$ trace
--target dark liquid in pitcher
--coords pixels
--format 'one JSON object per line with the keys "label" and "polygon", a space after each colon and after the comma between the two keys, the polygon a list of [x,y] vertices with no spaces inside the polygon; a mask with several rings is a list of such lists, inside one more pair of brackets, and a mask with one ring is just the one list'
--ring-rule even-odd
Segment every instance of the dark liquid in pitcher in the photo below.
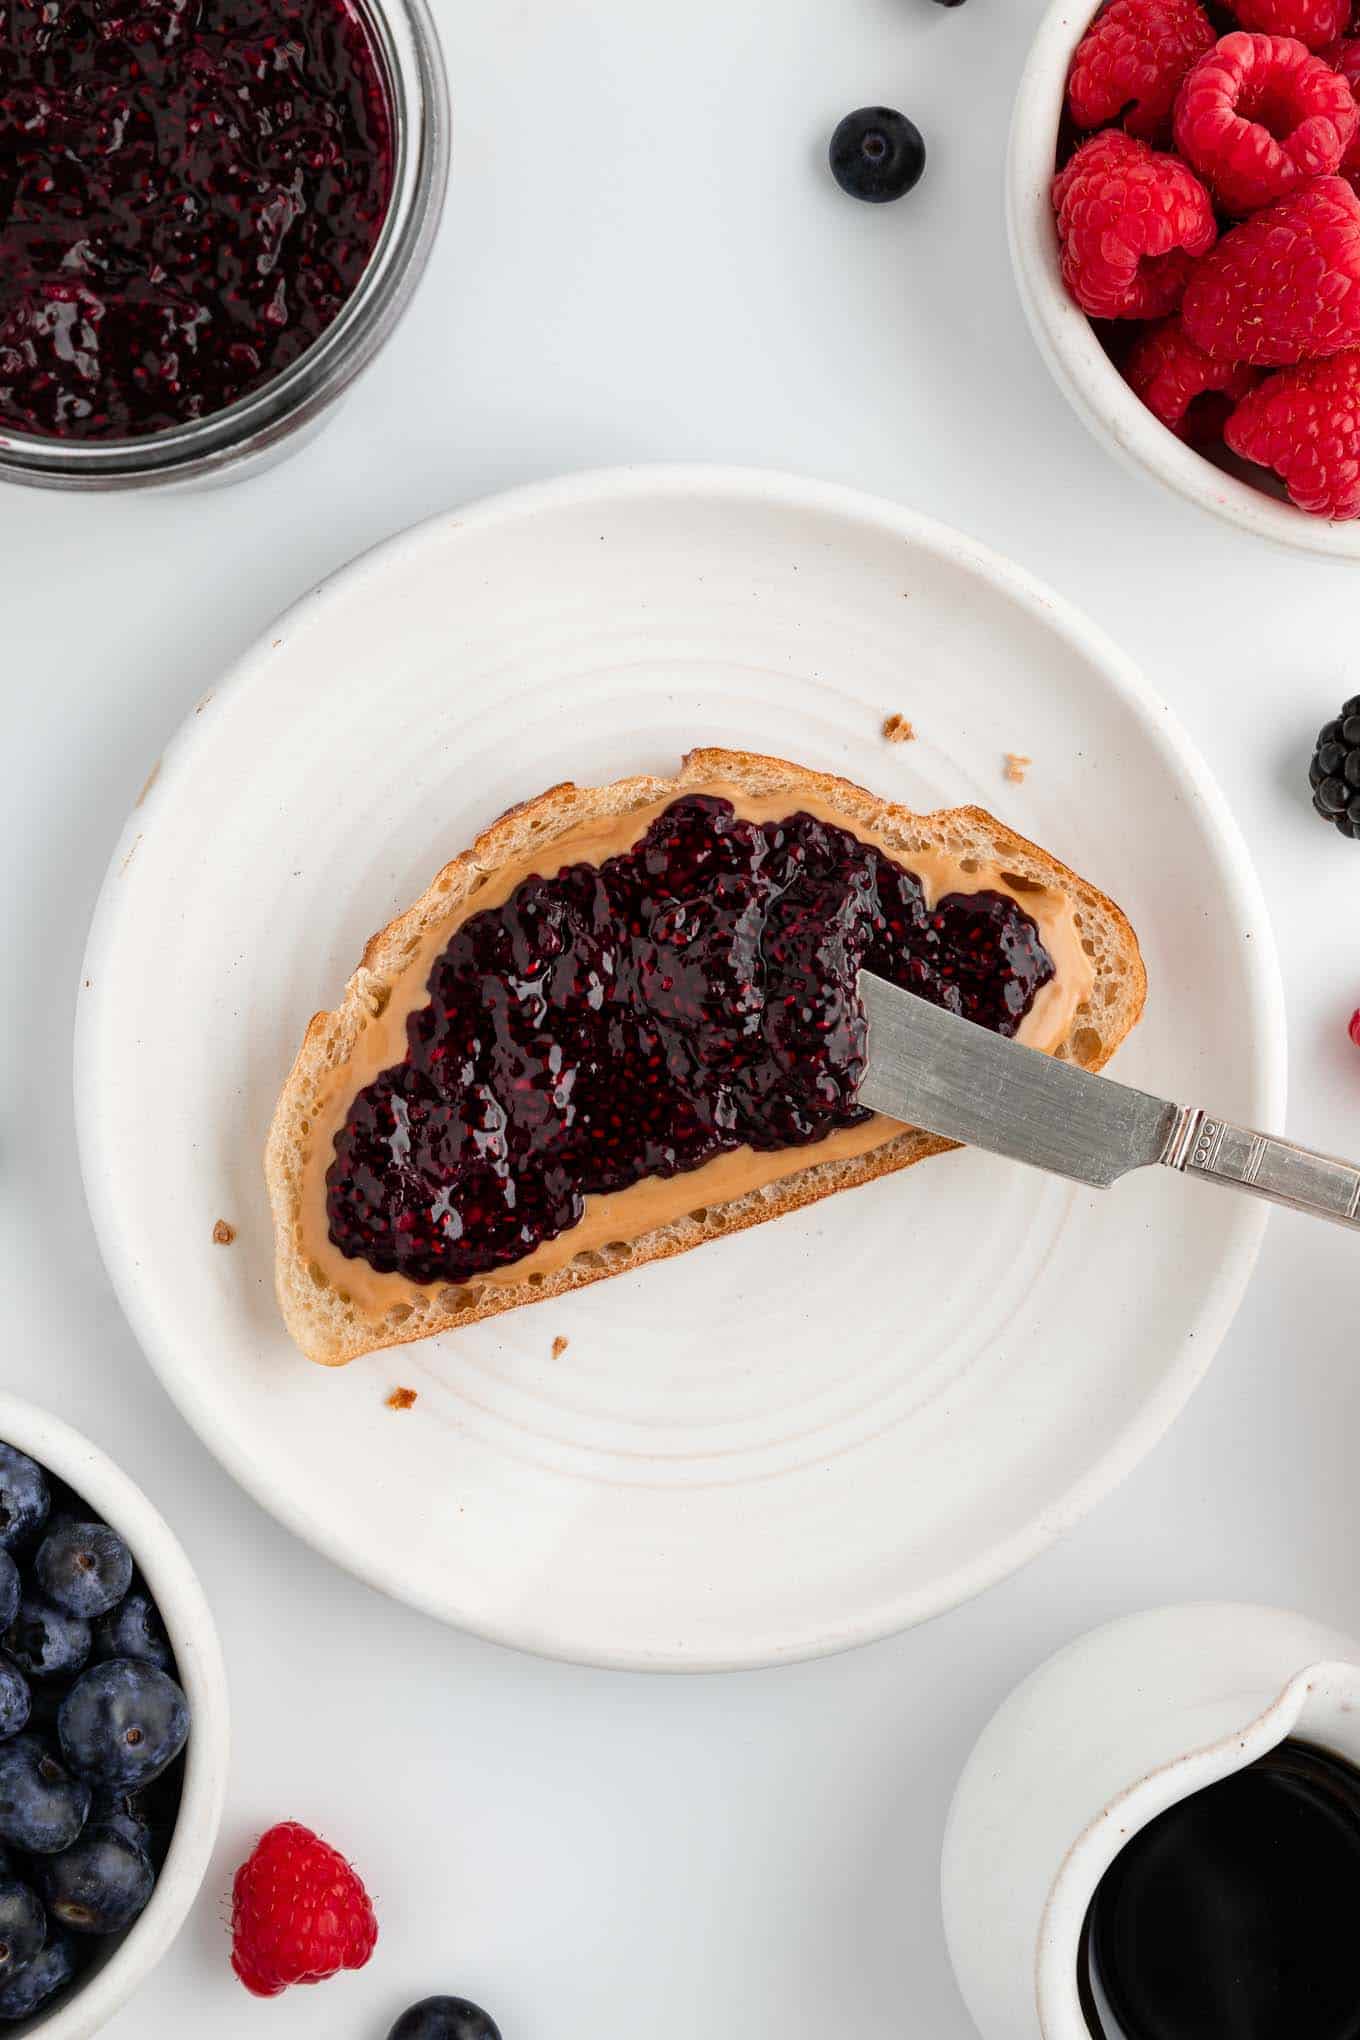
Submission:
{"label": "dark liquid in pitcher", "polygon": [[[1130,1841],[1101,1880],[1088,1915],[1078,1973],[1087,2022],[1096,2040],[1360,2040],[1360,1771],[1342,1759],[1291,1739],[1253,1765],[1170,1808]],[[1103,2024],[1091,1989],[1093,1970],[1118,2025]]]}

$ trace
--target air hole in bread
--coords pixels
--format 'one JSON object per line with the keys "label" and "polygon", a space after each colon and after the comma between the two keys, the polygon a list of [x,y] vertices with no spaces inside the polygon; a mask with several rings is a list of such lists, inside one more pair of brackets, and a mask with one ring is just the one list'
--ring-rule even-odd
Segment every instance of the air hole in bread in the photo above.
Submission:
{"label": "air hole in bread", "polygon": [[387,1322],[392,1325],[400,1325],[407,1321],[412,1315],[412,1308],[409,1304],[399,1303],[391,1307],[387,1314]]}
{"label": "air hole in bread", "polygon": [[447,1287],[439,1293],[438,1306],[443,1312],[456,1313],[462,1309],[467,1300],[466,1292],[456,1287]]}
{"label": "air hole in bread", "polygon": [[631,1252],[630,1243],[620,1240],[608,1242],[604,1251],[607,1256],[614,1259],[627,1258]]}
{"label": "air hole in bread", "polygon": [[1075,1059],[1084,1066],[1090,1067],[1098,1060],[1102,1047],[1102,1040],[1098,1031],[1090,1026],[1078,1029],[1072,1038],[1072,1048]]}
{"label": "air hole in bread", "polygon": [[700,1207],[690,1212],[689,1217],[695,1222],[701,1225],[707,1222],[710,1214],[706,1207]]}
{"label": "air hole in bread", "polygon": [[536,1271],[527,1276],[528,1285],[535,1288],[541,1287],[545,1283],[546,1277],[542,1271]]}
{"label": "air hole in bread", "polygon": [[346,1292],[341,1290],[336,1292],[338,1302],[342,1305],[348,1307],[352,1302],[351,1296]]}
{"label": "air hole in bread", "polygon": [[1081,946],[1085,954],[1090,958],[1094,959],[1098,954],[1098,950],[1096,944],[1089,939],[1084,939]]}
{"label": "air hole in bread", "polygon": [[310,1123],[309,1119],[304,1118],[299,1121],[299,1130],[301,1134],[305,1135],[310,1132]]}
{"label": "air hole in bread", "polygon": [[1041,882],[1011,870],[1003,870],[1000,874],[1001,881],[1011,891],[1018,894],[1048,891],[1048,887]]}
{"label": "air hole in bread", "polygon": [[313,1283],[319,1288],[324,1289],[329,1286],[328,1279],[319,1264],[314,1260],[308,1263],[308,1274]]}
{"label": "air hole in bread", "polygon": [[963,872],[970,875],[977,873],[980,868],[979,860],[973,857],[965,857],[960,860],[959,868]]}
{"label": "air hole in bread", "polygon": [[372,992],[369,1003],[370,1014],[375,1020],[382,1016],[390,1002],[391,994],[391,988],[386,985],[380,985]]}

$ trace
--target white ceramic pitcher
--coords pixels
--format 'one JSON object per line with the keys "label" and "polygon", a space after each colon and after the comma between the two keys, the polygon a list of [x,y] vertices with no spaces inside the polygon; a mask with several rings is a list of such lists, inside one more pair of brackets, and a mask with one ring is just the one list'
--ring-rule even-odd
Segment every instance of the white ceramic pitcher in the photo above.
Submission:
{"label": "white ceramic pitcher", "polygon": [[1092,2040],[1078,1994],[1078,1950],[1085,1916],[1101,1876],[1131,1837],[1166,1808],[1253,1762],[1292,1735],[1360,1764],[1360,1644],[1310,1619],[1286,1611],[1247,1605],[1205,1604],[1163,1608],[1117,1621],[1078,1640],[1047,1662],[1007,1699],[984,1731],[960,1779],[947,1825],[942,1866],[943,1921],[963,1996],[985,2040]]}

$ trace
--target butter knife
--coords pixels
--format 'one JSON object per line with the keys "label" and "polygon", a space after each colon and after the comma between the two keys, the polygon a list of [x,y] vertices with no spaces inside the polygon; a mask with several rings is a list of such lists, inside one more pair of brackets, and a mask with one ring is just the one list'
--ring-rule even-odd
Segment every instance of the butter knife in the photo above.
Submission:
{"label": "butter knife", "polygon": [[1360,1226],[1360,1166],[1251,1130],[1192,1106],[1179,1105],[1061,1062],[942,1009],[865,971],[859,975],[859,990],[868,1021],[868,1065],[857,1095],[862,1106],[929,1133],[993,1152],[1098,1188],[1107,1188],[1136,1167],[1159,1165],[1251,1193],[1297,1210],[1350,1226]]}

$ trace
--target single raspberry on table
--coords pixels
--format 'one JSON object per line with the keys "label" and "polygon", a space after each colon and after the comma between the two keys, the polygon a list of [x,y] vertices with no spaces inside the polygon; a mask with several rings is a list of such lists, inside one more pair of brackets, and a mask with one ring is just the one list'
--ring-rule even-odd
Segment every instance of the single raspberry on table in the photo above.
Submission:
{"label": "single raspberry on table", "polygon": [[1175,146],[1202,177],[1226,212],[1244,215],[1276,201],[1312,178],[1336,172],[1360,125],[1360,112],[1348,82],[1293,38],[1233,32],[1194,65],[1181,86],[1174,113]]}
{"label": "single raspberry on table", "polygon": [[1227,0],[1232,12],[1244,28],[1253,31],[1296,38],[1311,49],[1319,49],[1345,32],[1350,22],[1353,0]]}
{"label": "single raspberry on table", "polygon": [[1323,357],[1360,344],[1360,199],[1343,179],[1321,178],[1232,228],[1198,264],[1184,294],[1182,321],[1190,340],[1216,359],[1277,366]]}
{"label": "single raspberry on table", "polygon": [[1221,439],[1224,424],[1234,405],[1257,383],[1260,372],[1246,364],[1214,361],[1187,337],[1178,318],[1171,318],[1141,334],[1124,365],[1124,377],[1145,405],[1171,430],[1192,445],[1207,445]]}
{"label": "single raspberry on table", "polygon": [[1155,319],[1173,312],[1182,297],[1196,257],[1206,254],[1217,236],[1217,224],[1208,192],[1183,162],[1117,130],[1108,130],[1085,141],[1055,180],[1053,191],[1064,281],[1071,296],[1091,317]]}
{"label": "single raspberry on table", "polygon": [[1066,105],[1073,123],[1083,130],[1120,122],[1129,134],[1151,140],[1167,132],[1178,86],[1196,59],[1214,46],[1215,32],[1199,0],[1109,0],[1079,44],[1069,74]]}
{"label": "single raspberry on table", "polygon": [[1328,360],[1305,363],[1270,376],[1238,404],[1225,429],[1225,440],[1234,452],[1280,475],[1294,504],[1308,513],[1336,521],[1360,518],[1360,352],[1360,348],[1337,354]]}
{"label": "single raspberry on table", "polygon": [[258,1996],[275,1996],[292,1984],[321,1982],[343,1969],[359,1969],[369,1961],[377,1940],[377,1925],[372,1905],[357,1874],[340,1854],[308,1829],[290,1820],[267,1830],[234,1878],[232,1918],[232,1968],[246,1988]]}

